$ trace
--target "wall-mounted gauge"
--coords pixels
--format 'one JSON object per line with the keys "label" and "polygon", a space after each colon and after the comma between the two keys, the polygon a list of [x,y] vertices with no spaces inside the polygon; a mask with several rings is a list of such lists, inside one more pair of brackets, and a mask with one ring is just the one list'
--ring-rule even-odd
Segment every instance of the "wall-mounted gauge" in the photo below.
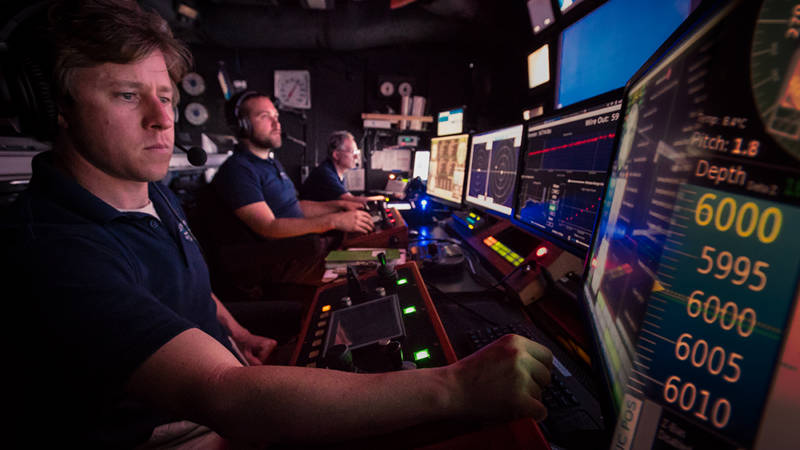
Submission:
{"label": "wall-mounted gauge", "polygon": [[404,96],[409,96],[411,95],[413,91],[412,86],[409,82],[403,82],[398,85],[398,91],[399,95]]}
{"label": "wall-mounted gauge", "polygon": [[308,70],[276,70],[274,73],[274,89],[275,95],[282,105],[293,108],[304,109],[311,109],[310,74]]}
{"label": "wall-mounted gauge", "polygon": [[181,83],[183,89],[190,95],[194,96],[201,95],[205,90],[206,86],[203,78],[197,73],[191,72],[184,76]]}
{"label": "wall-mounted gauge", "polygon": [[395,84],[390,81],[383,81],[380,85],[379,90],[381,95],[385,97],[388,97],[393,95],[395,91]]}
{"label": "wall-mounted gauge", "polygon": [[203,105],[196,102],[192,102],[187,105],[184,110],[184,116],[189,123],[193,125],[198,126],[202,125],[208,120],[209,116],[207,108]]}
{"label": "wall-mounted gauge", "polygon": [[767,131],[777,142],[783,148],[800,160],[800,6],[788,0],[766,0],[762,6],[754,33],[750,57],[752,92],[758,111]]}

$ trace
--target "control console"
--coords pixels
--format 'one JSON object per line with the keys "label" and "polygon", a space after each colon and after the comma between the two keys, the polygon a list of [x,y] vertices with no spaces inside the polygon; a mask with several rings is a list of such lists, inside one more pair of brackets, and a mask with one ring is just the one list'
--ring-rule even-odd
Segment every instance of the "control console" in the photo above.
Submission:
{"label": "control console", "polygon": [[350,233],[345,234],[341,247],[345,249],[355,247],[382,248],[406,248],[408,245],[408,228],[407,224],[396,208],[387,208],[385,202],[379,201],[371,201],[367,203],[367,211],[372,218],[374,230],[368,234]]}
{"label": "control console", "polygon": [[383,372],[397,370],[443,366],[456,361],[456,356],[415,263],[408,263],[392,268],[382,259],[378,269],[359,277],[348,267],[348,278],[321,288],[316,294],[309,310],[291,364],[300,366],[317,367],[359,372]]}

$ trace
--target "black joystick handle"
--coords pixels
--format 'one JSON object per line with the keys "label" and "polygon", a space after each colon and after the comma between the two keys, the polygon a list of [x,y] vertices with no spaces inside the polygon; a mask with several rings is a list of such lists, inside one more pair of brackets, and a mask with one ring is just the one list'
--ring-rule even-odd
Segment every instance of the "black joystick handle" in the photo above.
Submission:
{"label": "black joystick handle", "polygon": [[391,371],[401,370],[403,367],[403,358],[402,347],[400,342],[392,340],[382,347],[382,351],[384,355],[387,359],[389,363],[389,367]]}
{"label": "black joystick handle", "polygon": [[354,303],[358,303],[362,302],[366,300],[367,294],[366,290],[362,286],[357,276],[354,267],[348,264],[347,269],[347,275],[348,295]]}
{"label": "black joystick handle", "polygon": [[348,346],[344,344],[336,344],[328,349],[325,355],[325,361],[326,367],[331,369],[350,372],[357,372],[353,361],[352,353]]}
{"label": "black joystick handle", "polygon": [[377,255],[379,265],[377,270],[379,285],[384,288],[387,294],[391,294],[397,292],[397,285],[398,275],[394,267],[387,264],[385,253],[382,252]]}

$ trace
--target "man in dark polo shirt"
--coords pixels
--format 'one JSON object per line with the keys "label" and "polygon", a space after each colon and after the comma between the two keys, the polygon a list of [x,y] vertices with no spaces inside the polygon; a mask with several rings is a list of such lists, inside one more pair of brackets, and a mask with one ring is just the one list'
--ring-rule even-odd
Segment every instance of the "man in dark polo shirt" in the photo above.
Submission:
{"label": "man in dark polo shirt", "polygon": [[[506,336],[475,354],[446,367],[373,374],[359,374],[315,368],[261,365],[258,348],[264,341],[241,330],[210,292],[205,265],[176,200],[153,182],[166,176],[173,147],[175,87],[184,69],[187,52],[173,38],[165,22],[155,14],[145,14],[134,0],[69,0],[50,13],[56,60],[58,122],[53,151],[36,157],[30,187],[0,222],[0,245],[7,323],[6,408],[13,413],[5,419],[11,448],[134,448],[146,443],[148,448],[254,448],[257,444],[328,442],[393,431],[425,422],[461,418],[545,417],[540,390],[549,381],[550,351],[520,336]],[[228,334],[247,356],[239,360]],[[14,322],[25,331],[14,336]]]}
{"label": "man in dark polo shirt", "polygon": [[355,196],[346,189],[343,177],[346,172],[355,168],[359,156],[359,152],[353,135],[346,131],[335,131],[328,137],[327,153],[328,157],[311,172],[301,188],[300,198],[308,200],[322,201],[335,200],[344,200],[362,203],[372,200],[381,200],[383,196],[366,197],[362,196]]}
{"label": "man in dark polo shirt", "polygon": [[320,201],[298,200],[295,186],[274,153],[282,144],[278,111],[267,95],[254,91],[245,91],[232,98],[227,105],[229,118],[239,137],[234,153],[221,165],[201,203],[208,230],[201,238],[209,249],[213,285],[223,300],[268,300],[275,297],[276,291],[296,293],[297,289],[286,291],[285,286],[307,286],[320,282],[324,269],[324,258],[337,242],[337,235],[327,232],[338,231],[368,233],[374,228],[371,217],[358,203],[342,200]]}

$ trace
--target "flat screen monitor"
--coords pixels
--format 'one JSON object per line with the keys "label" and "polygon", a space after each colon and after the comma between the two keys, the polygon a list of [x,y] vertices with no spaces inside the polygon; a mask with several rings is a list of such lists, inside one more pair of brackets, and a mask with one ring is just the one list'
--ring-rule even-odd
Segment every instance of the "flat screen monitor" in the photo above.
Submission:
{"label": "flat screen monitor", "polygon": [[468,134],[463,134],[444,137],[432,138],[426,193],[433,198],[451,206],[460,206],[463,200],[463,195],[469,136]]}
{"label": "flat screen monitor", "polygon": [[659,1],[625,0],[608,0],[589,14],[563,30],[559,44],[555,102],[558,107],[566,106],[621,87],[688,15],[691,9],[691,0]]}
{"label": "flat screen monitor", "polygon": [[464,122],[465,108],[460,107],[444,111],[438,113],[437,120],[437,136],[443,136],[464,133]]}
{"label": "flat screen monitor", "polygon": [[528,87],[531,89],[546,83],[550,81],[550,70],[549,45],[545,44],[536,50],[530,53],[527,58],[528,80]]}
{"label": "flat screen monitor", "polygon": [[473,135],[471,141],[471,153],[465,202],[471,205],[505,216],[511,216],[517,177],[517,168],[520,150],[522,143],[523,125],[520,124]]}
{"label": "flat screen monitor", "polygon": [[567,11],[582,1],[580,0],[558,0],[559,7],[561,12],[563,13]]}
{"label": "flat screen monitor", "polygon": [[422,150],[416,150],[414,153],[414,163],[413,168],[412,177],[415,178],[419,177],[423,182],[427,181],[428,177],[429,166],[430,160],[430,151]]}
{"label": "flat screen monitor", "polygon": [[551,0],[527,0],[527,6],[533,34],[537,34],[552,24],[555,20]]}
{"label": "flat screen monitor", "polygon": [[523,224],[545,234],[558,242],[564,242],[582,252],[586,251],[590,244],[598,211],[600,207],[613,151],[616,131],[620,115],[622,91],[617,89],[614,94],[604,96],[601,102],[590,102],[590,106],[569,109],[550,116],[529,121],[526,128],[527,146],[521,161],[522,166],[515,212],[515,218]]}
{"label": "flat screen monitor", "polygon": [[800,110],[795,85],[800,76],[797,39],[787,39],[787,23],[799,13],[791,1],[743,1],[705,2],[629,82],[625,91],[620,136],[583,286],[582,299],[593,327],[600,363],[618,419],[611,448],[623,443],[622,448],[794,448],[800,438],[796,419],[800,413],[796,344],[800,324],[797,316],[800,275]]}

